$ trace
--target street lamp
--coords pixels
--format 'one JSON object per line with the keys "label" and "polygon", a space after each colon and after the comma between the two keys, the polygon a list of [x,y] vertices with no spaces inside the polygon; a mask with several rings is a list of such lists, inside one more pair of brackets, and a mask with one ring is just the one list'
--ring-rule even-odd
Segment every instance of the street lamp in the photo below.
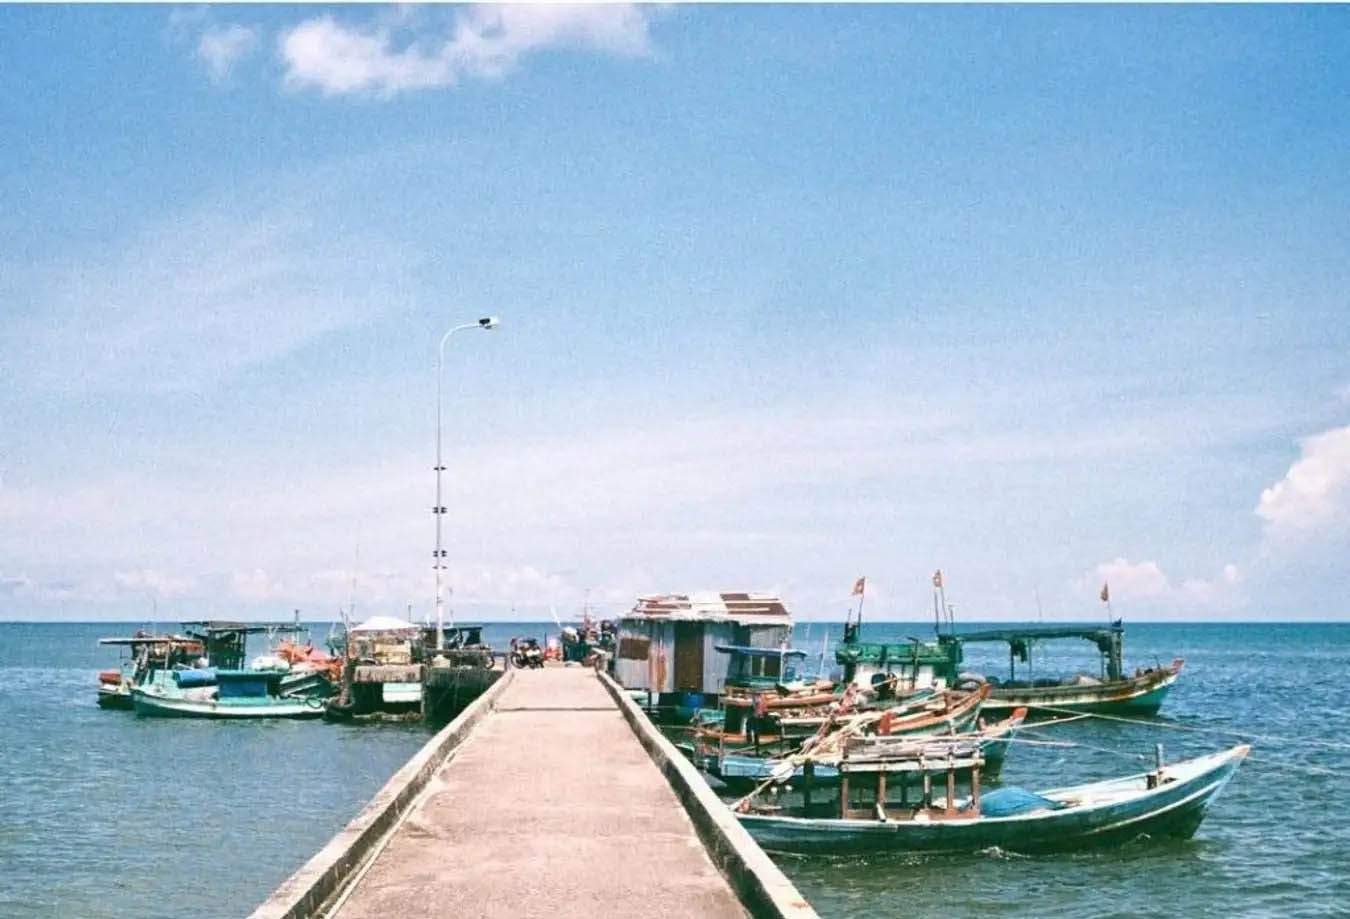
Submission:
{"label": "street lamp", "polygon": [[436,522],[434,559],[435,579],[435,600],[437,629],[435,647],[438,652],[443,650],[443,616],[442,573],[446,553],[442,546],[442,519],[446,511],[442,503],[442,475],[445,469],[442,458],[442,399],[443,359],[446,343],[454,333],[467,329],[478,328],[489,330],[499,326],[499,317],[484,317],[475,322],[462,324],[449,329],[441,338],[438,349],[437,378],[436,451],[436,501],[433,510]]}

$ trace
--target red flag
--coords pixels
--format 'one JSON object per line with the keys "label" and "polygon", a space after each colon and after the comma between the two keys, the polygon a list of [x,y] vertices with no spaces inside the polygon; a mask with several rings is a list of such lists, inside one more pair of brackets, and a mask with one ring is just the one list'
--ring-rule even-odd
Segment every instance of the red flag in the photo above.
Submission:
{"label": "red flag", "polygon": [[1108,584],[1104,581],[1100,594],[1100,600],[1104,603],[1109,603],[1109,589]]}
{"label": "red flag", "polygon": [[858,578],[852,588],[851,595],[863,595],[865,588],[865,576]]}

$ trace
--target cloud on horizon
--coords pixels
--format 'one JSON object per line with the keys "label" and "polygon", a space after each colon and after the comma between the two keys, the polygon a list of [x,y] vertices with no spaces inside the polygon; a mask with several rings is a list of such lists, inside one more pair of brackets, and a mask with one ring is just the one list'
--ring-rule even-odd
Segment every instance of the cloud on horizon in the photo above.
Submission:
{"label": "cloud on horizon", "polygon": [[1214,578],[1190,578],[1177,582],[1167,575],[1156,561],[1131,562],[1121,555],[1111,560],[1099,564],[1079,582],[1083,590],[1098,589],[1102,583],[1109,584],[1112,599],[1188,608],[1229,606],[1240,600],[1237,591],[1244,578],[1241,569],[1234,563],[1226,563]]}
{"label": "cloud on horizon", "polygon": [[1254,512],[1265,521],[1265,536],[1272,542],[1300,543],[1318,537],[1342,532],[1350,526],[1350,425],[1327,430],[1299,441],[1300,458],[1293,463],[1283,477],[1262,492]]}

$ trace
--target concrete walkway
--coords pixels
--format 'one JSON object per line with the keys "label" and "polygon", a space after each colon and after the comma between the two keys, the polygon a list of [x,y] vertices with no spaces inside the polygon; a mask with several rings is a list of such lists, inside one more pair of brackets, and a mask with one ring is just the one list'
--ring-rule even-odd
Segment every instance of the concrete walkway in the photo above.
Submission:
{"label": "concrete walkway", "polygon": [[747,913],[708,857],[684,809],[593,673],[580,667],[517,672],[496,706],[430,782],[426,796],[401,826],[336,914],[341,919],[449,916],[569,917],[743,917]]}

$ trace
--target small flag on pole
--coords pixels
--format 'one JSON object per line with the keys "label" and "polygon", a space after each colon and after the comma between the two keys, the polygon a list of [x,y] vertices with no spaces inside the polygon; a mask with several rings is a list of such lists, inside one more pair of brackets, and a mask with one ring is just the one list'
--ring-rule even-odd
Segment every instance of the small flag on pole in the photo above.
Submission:
{"label": "small flag on pole", "polygon": [[1104,582],[1100,594],[1100,600],[1104,603],[1109,603],[1110,597],[1108,583]]}
{"label": "small flag on pole", "polygon": [[943,588],[943,578],[941,570],[939,569],[934,572],[932,579],[932,583],[935,588]]}
{"label": "small flag on pole", "polygon": [[865,589],[865,575],[864,577],[860,577],[856,580],[851,592],[851,596],[863,594]]}

